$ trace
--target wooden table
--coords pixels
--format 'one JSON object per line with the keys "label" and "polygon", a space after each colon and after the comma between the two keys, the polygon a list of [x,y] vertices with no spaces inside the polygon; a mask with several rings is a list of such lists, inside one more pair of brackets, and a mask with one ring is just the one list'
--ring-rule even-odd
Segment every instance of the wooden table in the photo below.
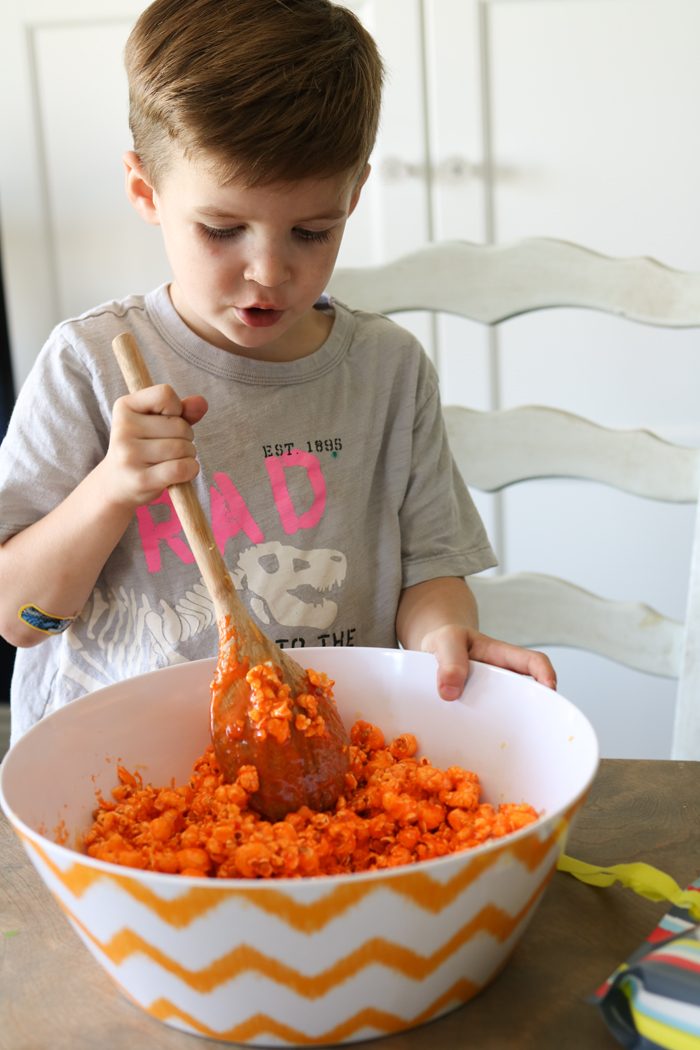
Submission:
{"label": "wooden table", "polygon": [[[432,1023],[376,1042],[378,1050],[515,1050],[520,1047],[540,1050],[613,1049],[620,1046],[608,1031],[598,1011],[585,998],[645,939],[667,907],[646,901],[618,886],[601,891],[558,872],[525,934],[502,974],[471,1003]],[[91,957],[35,873],[5,818],[0,818],[0,1050],[141,1050],[219,1048],[226,1044],[190,1036],[161,1024],[130,1003]],[[580,813],[566,851],[579,858],[603,865],[643,859],[668,872],[683,886],[700,874],[700,762],[604,760],[585,807]]]}

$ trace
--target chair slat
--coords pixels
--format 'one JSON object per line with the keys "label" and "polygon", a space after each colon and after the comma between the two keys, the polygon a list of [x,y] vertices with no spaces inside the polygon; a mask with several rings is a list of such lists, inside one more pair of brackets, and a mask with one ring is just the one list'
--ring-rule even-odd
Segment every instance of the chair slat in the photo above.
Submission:
{"label": "chair slat", "polygon": [[700,510],[695,517],[693,548],[690,566],[685,618],[686,631],[679,676],[671,753],[672,758],[700,760],[700,632],[699,628],[700,622]]}
{"label": "chair slat", "polygon": [[679,676],[684,632],[683,624],[664,616],[643,603],[619,602],[603,598],[556,577],[531,572],[498,576],[477,576],[469,579],[480,609],[480,628],[486,633],[525,646],[561,645],[584,649],[615,660],[639,671],[674,678]]}
{"label": "chair slat", "polygon": [[516,482],[534,478],[551,477],[581,478],[598,481],[642,497],[673,502],[696,502],[700,489],[700,449],[677,446],[646,430],[620,430],[604,427],[576,415],[546,406],[523,406],[503,411],[483,412],[460,406],[445,406],[444,412],[449,438],[459,469],[467,484],[488,491],[496,491]]}
{"label": "chair slat", "polygon": [[613,258],[565,241],[533,237],[507,245],[487,245],[464,242],[443,242],[427,246],[378,267],[338,269],[329,286],[331,293],[354,307],[386,314],[420,309],[448,312],[491,324],[534,310],[564,306],[596,309],[645,323],[676,327],[700,326],[700,275],[674,270],[651,258]]}

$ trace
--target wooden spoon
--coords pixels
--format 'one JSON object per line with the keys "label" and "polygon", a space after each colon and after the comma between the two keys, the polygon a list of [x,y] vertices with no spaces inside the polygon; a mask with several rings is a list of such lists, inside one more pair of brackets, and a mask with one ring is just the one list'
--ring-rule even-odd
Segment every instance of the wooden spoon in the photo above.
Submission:
{"label": "wooden spoon", "polygon": [[[330,692],[312,671],[311,676],[260,630],[252,620],[236,590],[191,482],[169,486],[168,490],[179,519],[214,606],[219,634],[219,650],[215,676],[211,688],[211,734],[217,760],[226,781],[234,782],[242,766],[256,766],[260,786],[250,795],[250,804],[267,819],[278,820],[303,805],[316,810],[330,809],[343,791],[349,763],[349,740]],[[290,688],[288,704],[277,702],[269,717],[261,717],[261,705],[253,703],[246,672],[266,663],[278,669],[282,683]],[[113,349],[131,394],[154,384],[132,334],[126,332],[113,339]]]}

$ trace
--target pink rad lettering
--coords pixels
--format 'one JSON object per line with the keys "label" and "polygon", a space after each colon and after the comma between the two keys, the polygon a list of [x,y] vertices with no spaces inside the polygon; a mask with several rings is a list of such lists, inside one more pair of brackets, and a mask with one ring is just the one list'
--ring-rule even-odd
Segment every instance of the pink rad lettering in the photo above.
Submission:
{"label": "pink rad lettering", "polygon": [[[167,489],[163,494],[147,506],[141,506],[136,509],[137,522],[147,567],[150,573],[158,573],[162,568],[160,543],[166,543],[176,556],[185,564],[191,564],[194,560],[194,556],[182,536],[182,527]],[[170,516],[162,520],[156,520],[149,508],[161,503],[169,508]]]}
{"label": "pink rad lettering", "polygon": [[228,540],[242,530],[252,543],[262,543],[266,537],[250,512],[243,498],[229,477],[223,471],[213,475],[217,488],[210,488],[212,530],[219,550],[223,553]]}
{"label": "pink rad lettering", "polygon": [[[326,500],[326,487],[319,459],[314,455],[296,448],[281,455],[265,459],[265,466],[268,472],[276,506],[285,532],[290,535],[300,530],[314,527],[323,516]],[[310,507],[299,514],[294,507],[288,485],[286,472],[293,468],[305,469],[313,494],[313,500]]]}

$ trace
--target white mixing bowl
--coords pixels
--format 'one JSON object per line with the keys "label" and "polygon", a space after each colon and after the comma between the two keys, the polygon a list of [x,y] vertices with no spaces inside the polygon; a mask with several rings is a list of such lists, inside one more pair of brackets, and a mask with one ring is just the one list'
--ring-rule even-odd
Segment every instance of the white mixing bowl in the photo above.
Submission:
{"label": "white mixing bowl", "polygon": [[[159,1020],[190,1032],[240,1044],[288,1047],[350,1042],[390,1034],[434,1018],[473,997],[502,968],[544,893],[574,817],[597,770],[598,750],[594,732],[583,714],[562,696],[516,674],[473,663],[463,699],[448,704],[436,695],[434,659],[427,654],[379,649],[304,649],[302,662],[333,677],[337,702],[346,726],[361,718],[378,724],[388,738],[403,732],[415,733],[421,750],[437,766],[461,765],[480,774],[486,802],[529,802],[542,814],[536,823],[505,838],[437,860],[364,874],[276,880],[212,879],[162,874],[110,865],[69,848],[90,825],[98,788],[107,796],[116,782],[117,761],[157,785],[187,781],[194,761],[208,743],[209,685],[216,661],[204,660],[143,675],[95,692],[46,717],[12,747],[0,769],[0,802],[40,874],[97,960],[129,996]],[[54,842],[57,827],[67,833],[67,846]]]}

